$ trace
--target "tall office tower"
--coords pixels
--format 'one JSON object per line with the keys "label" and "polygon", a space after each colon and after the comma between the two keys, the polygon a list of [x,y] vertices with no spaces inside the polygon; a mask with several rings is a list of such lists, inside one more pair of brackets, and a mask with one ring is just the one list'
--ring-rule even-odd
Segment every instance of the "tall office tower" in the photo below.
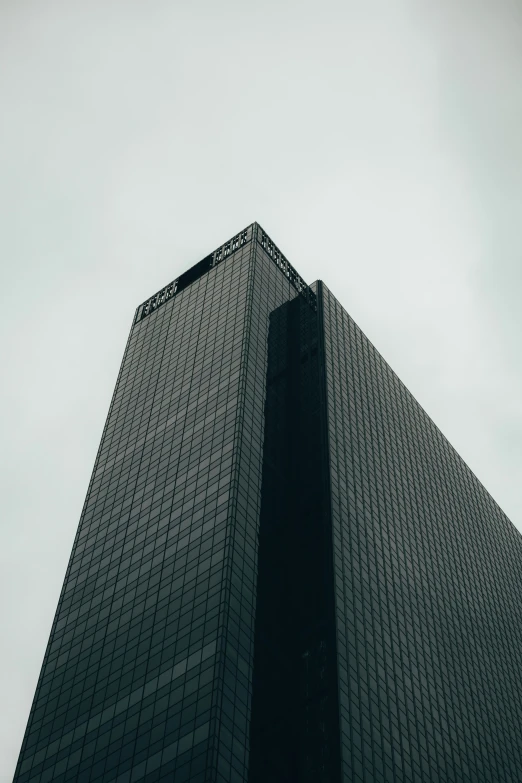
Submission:
{"label": "tall office tower", "polygon": [[124,783],[168,781],[198,783],[424,783],[522,781],[522,537],[322,282],[307,286],[260,227],[254,223],[139,307],[134,318],[63,587],[15,775],[16,783]]}

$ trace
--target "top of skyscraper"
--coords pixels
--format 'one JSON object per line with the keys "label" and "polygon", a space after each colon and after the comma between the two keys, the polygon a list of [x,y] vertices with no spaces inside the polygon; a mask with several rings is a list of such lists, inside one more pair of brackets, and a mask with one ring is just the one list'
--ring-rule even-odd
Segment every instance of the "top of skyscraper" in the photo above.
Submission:
{"label": "top of skyscraper", "polygon": [[209,271],[242,247],[253,241],[259,243],[268,255],[286,276],[295,289],[306,297],[312,306],[316,308],[316,295],[307,284],[259,224],[254,222],[241,231],[159,291],[150,297],[137,308],[135,316],[135,322],[142,320],[189,285]]}

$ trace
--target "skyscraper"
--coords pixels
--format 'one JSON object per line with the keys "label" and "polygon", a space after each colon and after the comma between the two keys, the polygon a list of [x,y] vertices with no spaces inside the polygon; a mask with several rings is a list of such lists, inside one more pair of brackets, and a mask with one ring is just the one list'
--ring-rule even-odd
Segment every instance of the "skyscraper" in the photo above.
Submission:
{"label": "skyscraper", "polygon": [[322,282],[307,286],[259,225],[254,223],[140,306],[135,313],[49,640],[15,776],[16,783],[189,781],[193,783],[317,783],[522,781],[522,538],[480,483]]}

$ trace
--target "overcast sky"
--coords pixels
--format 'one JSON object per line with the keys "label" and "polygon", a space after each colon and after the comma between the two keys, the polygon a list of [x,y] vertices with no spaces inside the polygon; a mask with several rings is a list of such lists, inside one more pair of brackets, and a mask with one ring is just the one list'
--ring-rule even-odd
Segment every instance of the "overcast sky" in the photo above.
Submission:
{"label": "overcast sky", "polygon": [[88,0],[0,0],[0,235],[3,380],[0,388],[2,513],[1,518],[0,781],[11,780],[83,501],[135,306],[253,220],[259,221],[306,280],[323,279],[396,371],[516,525],[522,531],[522,350],[522,4],[517,0],[444,0],[276,1]]}

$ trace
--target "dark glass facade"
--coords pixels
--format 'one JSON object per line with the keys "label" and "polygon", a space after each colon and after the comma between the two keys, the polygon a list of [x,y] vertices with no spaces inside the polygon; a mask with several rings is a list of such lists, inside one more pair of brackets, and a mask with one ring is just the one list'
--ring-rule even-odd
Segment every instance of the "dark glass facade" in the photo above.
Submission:
{"label": "dark glass facade", "polygon": [[325,783],[522,781],[522,608],[522,537],[322,282],[308,287],[257,223],[253,224],[139,307],[134,318],[55,617],[15,776],[16,783],[168,781],[198,783]]}
{"label": "dark glass facade", "polygon": [[331,293],[324,286],[320,304],[323,311],[330,478],[343,781],[522,782],[522,538],[478,480]]}

